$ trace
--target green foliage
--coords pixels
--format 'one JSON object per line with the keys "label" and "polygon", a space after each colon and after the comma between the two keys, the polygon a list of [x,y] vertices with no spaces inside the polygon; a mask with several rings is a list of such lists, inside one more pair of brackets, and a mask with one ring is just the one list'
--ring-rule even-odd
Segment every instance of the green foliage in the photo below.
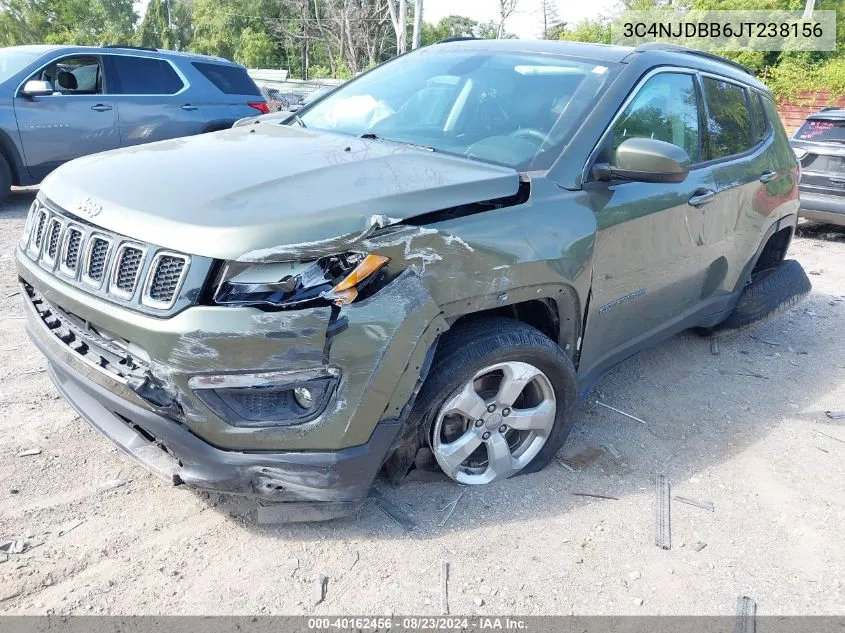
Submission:
{"label": "green foliage", "polygon": [[610,23],[610,18],[599,17],[597,18],[586,18],[578,22],[571,28],[563,29],[559,34],[559,40],[609,44],[611,36]]}
{"label": "green foliage", "polygon": [[174,44],[168,20],[167,9],[163,0],[149,0],[146,13],[135,34],[135,40],[139,46],[157,48],[174,49]]}
{"label": "green foliage", "polygon": [[137,15],[134,11],[132,0],[7,0],[0,4],[0,46],[36,43],[93,45],[108,44],[126,44],[132,42]]}
{"label": "green foliage", "polygon": [[487,39],[495,39],[498,27],[492,22],[479,22],[469,17],[457,15],[451,15],[442,18],[437,24],[423,23],[422,44],[425,45],[434,43],[443,39],[457,37],[477,37]]}

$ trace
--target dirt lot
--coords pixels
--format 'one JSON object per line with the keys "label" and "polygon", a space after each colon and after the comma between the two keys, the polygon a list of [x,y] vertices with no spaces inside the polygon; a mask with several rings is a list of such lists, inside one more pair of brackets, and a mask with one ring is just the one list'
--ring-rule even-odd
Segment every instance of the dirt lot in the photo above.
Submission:
{"label": "dirt lot", "polygon": [[[381,491],[420,525],[409,533],[369,502],[356,517],[319,525],[262,526],[251,503],[232,504],[172,487],[148,474],[81,421],[59,396],[44,372],[45,362],[25,337],[12,254],[34,192],[22,189],[0,208],[0,540],[24,539],[26,551],[0,558],[0,611],[7,613],[212,614],[305,613],[438,614],[440,561],[449,561],[452,613],[529,614],[733,614],[738,594],[755,597],[759,614],[845,614],[845,420],[828,420],[825,410],[845,410],[845,232],[829,227],[805,231],[790,250],[811,275],[815,290],[801,306],[758,329],[720,342],[720,355],[711,354],[710,342],[688,332],[625,363],[603,380],[579,414],[579,426],[560,456],[574,471],[555,463],[541,473],[480,488],[462,488],[443,480],[411,482],[395,490],[380,482]],[[672,500],[672,547],[668,552],[655,547],[653,476],[659,472],[670,477],[673,495],[714,503],[714,512]],[[314,606],[314,578],[329,576],[325,602]],[[644,425],[593,403],[597,399],[644,419]],[[441,507],[462,495],[445,527]],[[574,493],[602,494],[616,499],[579,496]]]}

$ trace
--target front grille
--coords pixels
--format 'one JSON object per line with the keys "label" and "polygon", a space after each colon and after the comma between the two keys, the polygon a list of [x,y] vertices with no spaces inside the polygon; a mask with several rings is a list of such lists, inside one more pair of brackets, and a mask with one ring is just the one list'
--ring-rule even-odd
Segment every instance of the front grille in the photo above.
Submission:
{"label": "front grille", "polygon": [[186,265],[186,259],[180,256],[170,255],[159,255],[154,262],[150,285],[146,294],[153,302],[162,304],[171,302],[175,295],[176,289],[179,285]]}
{"label": "front grille", "polygon": [[50,225],[46,254],[49,260],[55,261],[58,251],[62,227],[61,221],[57,219],[53,219]]}
{"label": "front grille", "polygon": [[97,282],[102,282],[109,248],[109,242],[102,238],[94,236],[92,239],[87,261],[87,275],[90,280]]}
{"label": "front grille", "polygon": [[[107,300],[120,304],[135,303],[136,309],[157,314],[173,309],[179,304],[182,308],[190,302],[182,292],[183,286],[190,277],[195,285],[202,284],[201,274],[210,270],[211,261],[200,257],[205,267],[190,273],[191,257],[149,244],[132,241],[123,236],[99,228],[75,216],[58,210],[50,204],[44,204],[39,197],[33,205],[30,214],[32,229],[22,238],[21,247],[24,253],[43,268],[60,276],[63,281],[82,288]],[[137,299],[136,292],[140,286],[143,290]]]}
{"label": "front grille", "polygon": [[134,292],[145,252],[138,248],[132,246],[122,245],[119,251],[113,275],[113,282],[115,287],[123,293],[130,295]]}
{"label": "front grille", "polygon": [[43,210],[39,212],[38,222],[33,240],[34,245],[36,250],[40,249],[42,242],[45,227],[48,215],[46,211]]}
{"label": "front grille", "polygon": [[82,232],[78,229],[72,228],[68,230],[67,238],[67,242],[63,259],[63,266],[70,271],[76,271],[78,265],[80,249],[82,237]]}

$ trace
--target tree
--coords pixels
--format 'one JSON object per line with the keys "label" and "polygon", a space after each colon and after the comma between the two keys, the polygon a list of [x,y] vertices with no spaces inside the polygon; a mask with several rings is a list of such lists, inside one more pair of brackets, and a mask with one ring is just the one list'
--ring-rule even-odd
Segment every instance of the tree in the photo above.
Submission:
{"label": "tree", "polygon": [[505,34],[505,22],[516,10],[519,0],[498,0],[499,4],[499,15],[500,19],[498,24],[497,37],[499,39],[503,39]]}
{"label": "tree", "polygon": [[497,36],[498,26],[492,22],[482,23],[465,16],[451,15],[441,18],[437,24],[423,23],[422,44],[425,45],[434,43],[443,39],[458,37],[475,37],[494,40]]}
{"label": "tree", "polygon": [[408,7],[407,0],[387,0],[387,4],[396,37],[397,49],[398,54],[406,53],[407,48],[407,29]]}
{"label": "tree", "polygon": [[540,0],[540,5],[538,9],[542,24],[541,39],[558,39],[559,34],[557,31],[560,27],[561,22],[558,14],[557,5],[555,0]]}
{"label": "tree", "polygon": [[37,43],[95,45],[110,44],[128,44],[133,40],[135,23],[137,19],[132,0],[0,0],[0,45],[6,46],[11,45]]}
{"label": "tree", "polygon": [[174,45],[167,13],[167,9],[162,0],[150,0],[145,14],[136,32],[136,42],[143,47],[173,49]]}
{"label": "tree", "polygon": [[574,41],[609,44],[611,35],[610,28],[611,22],[609,18],[605,17],[599,17],[597,18],[586,18],[575,24],[573,28],[564,28],[559,33],[558,39],[568,41]]}
{"label": "tree", "polygon": [[412,42],[412,49],[416,49],[421,45],[423,17],[423,0],[416,0],[414,7],[414,22]]}

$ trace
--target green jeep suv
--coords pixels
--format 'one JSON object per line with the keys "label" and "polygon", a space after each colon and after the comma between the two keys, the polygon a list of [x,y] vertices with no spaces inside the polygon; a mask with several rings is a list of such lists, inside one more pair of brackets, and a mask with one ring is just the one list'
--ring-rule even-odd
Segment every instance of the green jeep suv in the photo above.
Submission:
{"label": "green jeep suv", "polygon": [[275,503],[289,520],[331,518],[359,508],[380,468],[399,481],[426,447],[446,474],[461,484],[483,484],[546,466],[568,436],[578,401],[606,370],[645,347],[687,328],[739,327],[791,305],[810,290],[798,263],[784,260],[798,212],[797,164],[767,88],[742,67],[674,46],[646,46],[636,49],[571,43],[479,40],[438,43],[387,62],[291,115],[219,132],[102,153],[69,162],[46,179],[31,210],[16,254],[30,337],[49,360],[50,377],[81,416],[132,455],[180,486],[250,495]]}

